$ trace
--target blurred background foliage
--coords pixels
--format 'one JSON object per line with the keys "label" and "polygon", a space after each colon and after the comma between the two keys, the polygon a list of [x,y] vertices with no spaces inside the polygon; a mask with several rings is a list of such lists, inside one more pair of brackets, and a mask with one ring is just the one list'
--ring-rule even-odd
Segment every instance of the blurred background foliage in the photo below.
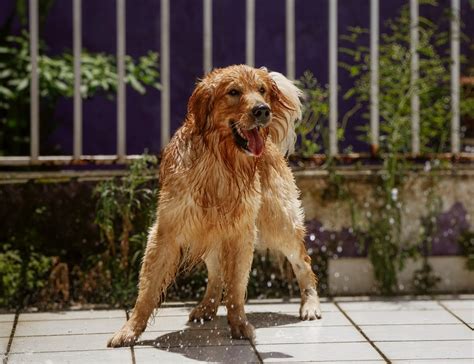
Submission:
{"label": "blurred background foliage", "polygon": [[[15,9],[0,27],[0,155],[29,155],[30,117],[30,76],[29,35],[25,27],[18,36],[12,33],[15,20],[26,26],[27,0],[17,0]],[[41,145],[47,145],[46,141],[58,125],[55,113],[59,101],[63,98],[72,98],[74,91],[73,57],[71,52],[67,51],[59,55],[49,56],[47,44],[40,40],[38,61],[39,75],[41,135],[40,134]],[[83,49],[81,57],[81,96],[86,99],[99,95],[112,99],[116,95],[117,81],[116,57],[103,53],[93,53]],[[147,86],[159,89],[158,53],[150,52],[136,59],[126,55],[126,82],[136,91],[144,95]],[[46,21],[48,13],[55,0],[39,1],[40,30]],[[53,154],[61,152],[57,150],[43,150],[42,153]]]}

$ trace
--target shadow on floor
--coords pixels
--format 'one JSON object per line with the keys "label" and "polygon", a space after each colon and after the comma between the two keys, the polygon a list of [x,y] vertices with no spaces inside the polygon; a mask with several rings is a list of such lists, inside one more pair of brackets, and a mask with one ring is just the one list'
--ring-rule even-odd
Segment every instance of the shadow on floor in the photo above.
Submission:
{"label": "shadow on floor", "polygon": [[[186,329],[160,335],[155,339],[138,341],[135,346],[151,346],[164,351],[180,354],[187,358],[195,360],[221,363],[236,362],[240,363],[255,360],[253,349],[248,344],[249,340],[239,340],[231,339],[227,321],[225,316],[219,316],[212,321],[201,323],[188,323]],[[282,326],[300,322],[299,317],[281,313],[249,313],[247,316],[250,322],[257,328],[264,328]],[[277,352],[262,353],[262,358],[288,358],[292,356],[286,354]]]}

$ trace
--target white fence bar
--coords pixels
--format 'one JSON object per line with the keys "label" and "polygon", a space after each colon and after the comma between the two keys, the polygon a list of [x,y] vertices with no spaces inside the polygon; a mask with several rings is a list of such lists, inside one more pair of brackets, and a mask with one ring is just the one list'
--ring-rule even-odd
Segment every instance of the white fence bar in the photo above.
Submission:
{"label": "white fence bar", "polygon": [[337,0],[329,0],[329,96],[330,100],[329,121],[329,155],[333,156],[338,153],[337,136],[338,103],[338,87],[337,62],[338,62],[337,51]]}
{"label": "white fence bar", "polygon": [[246,64],[250,66],[255,66],[255,0],[246,0]]}
{"label": "white fence bar", "polygon": [[451,104],[452,110],[451,133],[451,149],[452,153],[460,153],[460,71],[460,0],[451,0],[451,57],[452,61],[451,68]]}
{"label": "white fence bar", "polygon": [[81,82],[81,67],[82,31],[81,0],[74,0],[73,5],[73,45],[74,67],[74,108],[73,147],[73,155],[76,160],[80,159],[82,152],[82,111]]}
{"label": "white fence bar", "polygon": [[170,37],[169,32],[170,24],[169,20],[170,12],[169,0],[161,0],[161,66],[160,64],[162,90],[161,88],[161,148],[164,148],[168,144],[170,137]]}
{"label": "white fence bar", "polygon": [[204,73],[207,73],[211,71],[213,66],[212,58],[213,54],[212,43],[212,38],[213,34],[212,29],[212,0],[203,0],[203,63]]}
{"label": "white fence bar", "polygon": [[39,113],[39,85],[38,62],[38,0],[29,0],[29,21],[30,43],[30,61],[31,67],[30,98],[30,146],[30,157],[32,162],[38,161],[39,155],[39,130],[40,126]]}
{"label": "white fence bar", "polygon": [[286,0],[286,72],[288,78],[294,80],[295,78],[295,0]]}
{"label": "white fence bar", "polygon": [[412,146],[412,154],[420,154],[420,142],[419,137],[420,129],[420,108],[418,87],[419,73],[419,56],[418,52],[419,42],[419,30],[418,26],[419,20],[419,7],[418,0],[410,0],[410,36],[411,72],[410,86],[411,92],[411,124]]}
{"label": "white fence bar", "polygon": [[372,152],[377,153],[379,146],[379,0],[371,0],[370,15],[370,86],[371,84],[370,93],[370,120],[371,140]]}
{"label": "white fence bar", "polygon": [[118,74],[117,95],[117,154],[120,161],[126,157],[126,101],[125,72],[125,50],[126,44],[125,36],[126,32],[125,5],[125,0],[117,0],[117,70]]}

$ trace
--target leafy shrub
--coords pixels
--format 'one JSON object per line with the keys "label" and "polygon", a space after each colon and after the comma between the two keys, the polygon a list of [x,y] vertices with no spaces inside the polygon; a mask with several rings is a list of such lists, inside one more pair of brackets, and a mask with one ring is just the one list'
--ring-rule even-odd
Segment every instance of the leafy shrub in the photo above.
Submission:
{"label": "leafy shrub", "polygon": [[[7,36],[0,48],[0,154],[7,154],[19,155],[28,154],[29,147],[30,109],[30,74],[29,35],[24,31],[21,36]],[[50,134],[56,126],[54,119],[54,112],[60,98],[73,98],[74,90],[73,56],[67,52],[57,56],[49,56],[45,54],[46,46],[41,42],[38,62],[39,70],[39,86],[41,102],[40,118],[42,122],[41,133],[43,139]],[[84,50],[81,57],[82,67],[81,94],[83,98],[89,98],[101,93],[110,98],[114,96],[117,86],[117,73],[115,57],[101,53],[90,53]],[[158,76],[158,53],[151,52],[135,60],[128,56],[125,58],[126,66],[126,76],[125,81],[138,92],[145,94],[147,85],[159,89]]]}
{"label": "leafy shrub", "polygon": [[37,295],[46,287],[47,277],[52,265],[52,259],[41,254],[31,251],[27,253],[12,249],[10,245],[6,244],[1,247],[0,256],[0,307],[17,307],[28,303],[32,297]]}

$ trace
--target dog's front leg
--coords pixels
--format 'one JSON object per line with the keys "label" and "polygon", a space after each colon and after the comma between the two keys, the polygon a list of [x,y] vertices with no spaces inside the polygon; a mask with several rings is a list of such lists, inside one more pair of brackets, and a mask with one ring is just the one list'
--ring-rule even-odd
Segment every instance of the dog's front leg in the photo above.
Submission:
{"label": "dog's front leg", "polygon": [[253,256],[255,233],[252,231],[239,237],[232,241],[227,241],[224,247],[224,256],[222,262],[224,270],[224,277],[226,288],[226,295],[225,300],[226,302],[228,322],[231,330],[232,337],[236,339],[248,339],[253,341],[255,337],[255,332],[254,328],[248,321],[244,310],[244,306],[247,287]]}
{"label": "dog's front leg", "polygon": [[161,300],[161,296],[175,276],[180,259],[180,250],[174,238],[159,231],[158,223],[155,223],[149,234],[147,245],[140,273],[138,297],[130,319],[124,325],[108,342],[108,347],[132,346],[145,329],[149,318],[155,308],[159,306]]}

